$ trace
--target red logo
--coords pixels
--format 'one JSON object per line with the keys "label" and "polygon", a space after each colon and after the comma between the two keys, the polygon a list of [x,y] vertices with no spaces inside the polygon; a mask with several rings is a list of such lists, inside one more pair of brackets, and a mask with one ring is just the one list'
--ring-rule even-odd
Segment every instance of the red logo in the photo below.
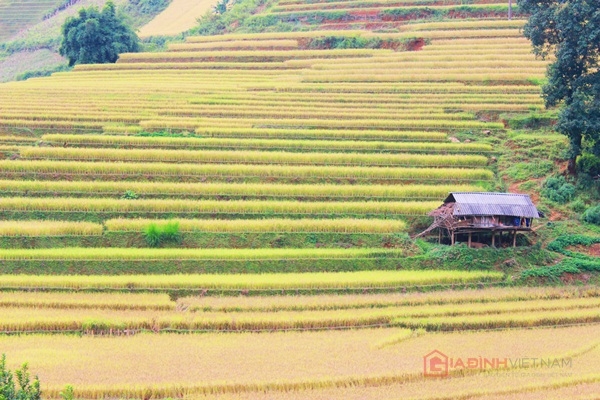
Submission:
{"label": "red logo", "polygon": [[438,350],[434,350],[423,357],[424,363],[424,367],[423,371],[425,377],[447,377],[449,374],[449,358],[443,353]]}

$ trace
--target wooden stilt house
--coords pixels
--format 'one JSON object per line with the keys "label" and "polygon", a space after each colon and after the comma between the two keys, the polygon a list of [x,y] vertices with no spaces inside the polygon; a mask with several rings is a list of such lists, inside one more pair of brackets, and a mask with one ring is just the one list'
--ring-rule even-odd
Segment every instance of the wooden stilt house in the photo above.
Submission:
{"label": "wooden stilt house", "polygon": [[416,237],[420,237],[437,230],[440,244],[443,238],[448,238],[453,246],[459,237],[466,239],[470,248],[475,234],[479,241],[482,236],[491,236],[491,246],[497,246],[496,236],[501,242],[504,232],[508,232],[512,246],[516,246],[516,237],[518,232],[531,232],[534,219],[543,217],[532,202],[529,196],[524,194],[500,193],[452,192],[444,201],[443,205],[428,214],[434,218],[433,224],[426,230]]}

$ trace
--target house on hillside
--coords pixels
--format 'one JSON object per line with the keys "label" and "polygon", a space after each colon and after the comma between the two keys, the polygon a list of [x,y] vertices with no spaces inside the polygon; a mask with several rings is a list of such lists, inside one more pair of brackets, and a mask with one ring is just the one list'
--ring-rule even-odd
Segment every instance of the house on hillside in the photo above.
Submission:
{"label": "house on hillside", "polygon": [[[531,232],[534,220],[543,216],[537,209],[528,195],[523,194],[501,193],[453,192],[444,200],[444,204],[428,214],[434,218],[434,222],[428,229],[416,236],[423,236],[438,229],[438,239],[440,243],[446,237],[453,246],[457,241],[466,241],[471,248],[474,235],[478,243],[489,242],[494,247],[498,244],[512,243],[512,247],[516,246],[516,237],[518,232]],[[504,233],[508,233],[508,240],[504,237]]]}

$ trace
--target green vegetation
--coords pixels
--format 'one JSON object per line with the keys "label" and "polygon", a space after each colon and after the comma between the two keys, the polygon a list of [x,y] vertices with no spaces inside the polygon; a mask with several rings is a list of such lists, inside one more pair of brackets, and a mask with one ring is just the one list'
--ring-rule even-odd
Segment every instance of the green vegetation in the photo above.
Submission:
{"label": "green vegetation", "polygon": [[39,379],[37,377],[32,381],[28,370],[28,366],[26,363],[22,365],[21,369],[16,370],[13,377],[12,371],[8,370],[6,364],[6,355],[2,354],[0,358],[0,399],[5,400],[41,400],[41,392]]}
{"label": "green vegetation", "polygon": [[511,129],[540,129],[544,128],[551,127],[556,123],[557,117],[556,113],[552,112],[547,112],[543,113],[533,113],[522,115],[514,115],[508,117],[508,124]]}
{"label": "green vegetation", "polygon": [[525,280],[532,278],[546,278],[552,281],[556,281],[566,274],[580,274],[586,272],[600,272],[600,261],[598,258],[572,250],[572,248],[578,246],[588,247],[600,242],[600,236],[596,237],[592,237],[583,235],[570,235],[566,236],[560,236],[549,244],[547,249],[567,256],[557,264],[540,268],[528,269],[522,272],[521,278]]}
{"label": "green vegetation", "polygon": [[101,11],[94,7],[80,10],[78,17],[72,17],[67,19],[62,27],[62,42],[59,50],[60,54],[68,58],[70,67],[76,64],[105,63],[112,63],[116,62],[120,54],[126,52],[135,52],[140,50],[140,45],[138,37],[132,29],[124,23],[123,19],[117,15],[115,5],[109,1]]}
{"label": "green vegetation", "polygon": [[179,229],[179,222],[175,221],[171,221],[164,224],[159,225],[155,223],[150,223],[144,230],[144,236],[147,242],[150,247],[157,247],[166,242],[177,242],[181,240],[181,237]]}
{"label": "green vegetation", "polygon": [[546,107],[562,105],[556,129],[570,139],[569,169],[572,174],[576,172],[575,161],[584,149],[589,149],[594,156],[600,157],[600,89],[600,61],[597,56],[600,33],[594,17],[598,11],[597,4],[589,2],[566,2],[559,0],[549,0],[542,2],[534,0],[517,0],[523,12],[532,15],[525,26],[524,33],[531,41],[537,55],[543,57],[553,54],[554,59],[548,71],[548,81],[543,88]]}
{"label": "green vegetation", "polygon": [[137,27],[142,26],[154,18],[154,17],[167,8],[171,1],[172,0],[128,0],[126,4],[121,7],[119,11],[127,15],[131,25]]}
{"label": "green vegetation", "polygon": [[356,35],[358,36],[330,36],[318,37],[310,40],[306,46],[307,48],[326,49],[350,49],[369,48],[373,49],[382,48],[403,48],[413,40],[409,39],[403,39],[387,40],[377,37],[366,37]]}
{"label": "green vegetation", "polygon": [[567,182],[564,176],[557,176],[555,177],[550,177],[545,180],[543,186],[541,193],[542,195],[550,200],[559,204],[564,204],[570,201],[574,198],[575,194],[575,186]]}
{"label": "green vegetation", "polygon": [[230,9],[222,13],[207,13],[199,19],[199,24],[197,28],[191,30],[190,34],[207,35],[216,35],[229,32],[232,26],[237,25],[244,24],[246,20],[250,17],[255,10],[270,3],[270,0],[248,0],[244,1],[238,1],[234,2]]}
{"label": "green vegetation", "polygon": [[49,76],[56,72],[61,72],[68,71],[71,69],[66,65],[61,65],[53,67],[46,68],[39,70],[28,71],[20,74],[15,77],[15,81],[21,81],[26,80],[32,78]]}
{"label": "green vegetation", "polygon": [[600,158],[588,153],[585,153],[578,157],[577,162],[578,171],[583,174],[596,178],[600,177]]}
{"label": "green vegetation", "polygon": [[586,210],[583,214],[582,219],[586,222],[596,225],[600,225],[600,205],[596,205],[598,206],[591,207]]}

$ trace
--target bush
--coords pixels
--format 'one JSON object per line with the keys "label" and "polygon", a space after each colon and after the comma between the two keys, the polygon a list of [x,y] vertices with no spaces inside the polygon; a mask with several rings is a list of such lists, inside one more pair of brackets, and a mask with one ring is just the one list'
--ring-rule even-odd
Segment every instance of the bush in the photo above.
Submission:
{"label": "bush", "polygon": [[62,400],[74,400],[75,396],[74,394],[74,390],[73,386],[69,385],[67,385],[64,390],[59,393]]}
{"label": "bush", "polygon": [[516,115],[508,117],[508,124],[511,129],[540,129],[546,127],[551,127],[556,123],[557,117],[556,113],[534,113],[536,112],[524,115]]}
{"label": "bush", "polygon": [[577,274],[581,272],[577,267],[567,264],[557,264],[559,265],[536,268],[533,268],[525,270],[521,273],[521,279],[526,280],[530,278],[547,278],[551,280],[556,280],[566,273]]}
{"label": "bush", "polygon": [[15,80],[19,81],[23,81],[32,78],[49,76],[56,72],[70,71],[70,68],[66,65],[61,65],[53,67],[37,70],[29,71],[22,73],[16,76]]}
{"label": "bush", "polygon": [[366,38],[355,36],[356,37],[334,36],[328,36],[324,37],[312,39],[307,46],[310,49],[347,49],[370,48],[375,49],[380,48],[383,41],[381,38]]}
{"label": "bush", "polygon": [[228,7],[229,0],[220,0],[214,7],[213,9],[216,15],[217,14],[223,14],[227,11]]}
{"label": "bush", "polygon": [[584,213],[582,217],[583,221],[592,224],[596,225],[600,225],[600,205],[596,205],[598,206],[591,207],[587,209]]}
{"label": "bush", "polygon": [[5,400],[41,400],[41,392],[39,379],[36,377],[32,383],[31,381],[27,364],[23,364],[20,370],[16,370],[14,374],[16,378],[19,387],[17,390],[17,385],[14,380],[13,373],[6,368],[6,356],[2,355],[0,358],[0,399]]}
{"label": "bush", "polygon": [[541,195],[545,197],[550,200],[559,204],[564,204],[572,200],[575,194],[575,186],[567,182],[563,176],[559,176],[555,177],[548,177],[544,183]]}
{"label": "bush", "polygon": [[572,202],[569,206],[569,208],[575,212],[580,213],[584,212],[586,209],[586,205],[584,201],[582,199],[578,198]]}
{"label": "bush", "polygon": [[568,248],[572,246],[590,246],[596,243],[600,243],[600,237],[595,237],[580,235],[562,235],[547,245],[548,250],[560,253],[566,256],[559,264],[538,268],[531,268],[526,270],[521,273],[521,279],[526,280],[530,278],[545,278],[556,281],[564,274],[568,273],[575,274],[579,274],[585,272],[596,272],[600,271],[600,261],[595,257],[569,250]]}
{"label": "bush", "polygon": [[171,221],[161,226],[155,223],[151,223],[144,231],[144,237],[147,243],[151,247],[156,247],[160,246],[164,242],[178,242],[181,238],[179,227],[179,222],[175,221]]}
{"label": "bush", "polygon": [[597,176],[600,175],[600,158],[588,153],[586,153],[577,158],[577,167],[579,172],[593,176]]}
{"label": "bush", "polygon": [[131,190],[126,190],[122,196],[121,195],[121,199],[125,199],[134,200],[139,198],[138,194]]}

